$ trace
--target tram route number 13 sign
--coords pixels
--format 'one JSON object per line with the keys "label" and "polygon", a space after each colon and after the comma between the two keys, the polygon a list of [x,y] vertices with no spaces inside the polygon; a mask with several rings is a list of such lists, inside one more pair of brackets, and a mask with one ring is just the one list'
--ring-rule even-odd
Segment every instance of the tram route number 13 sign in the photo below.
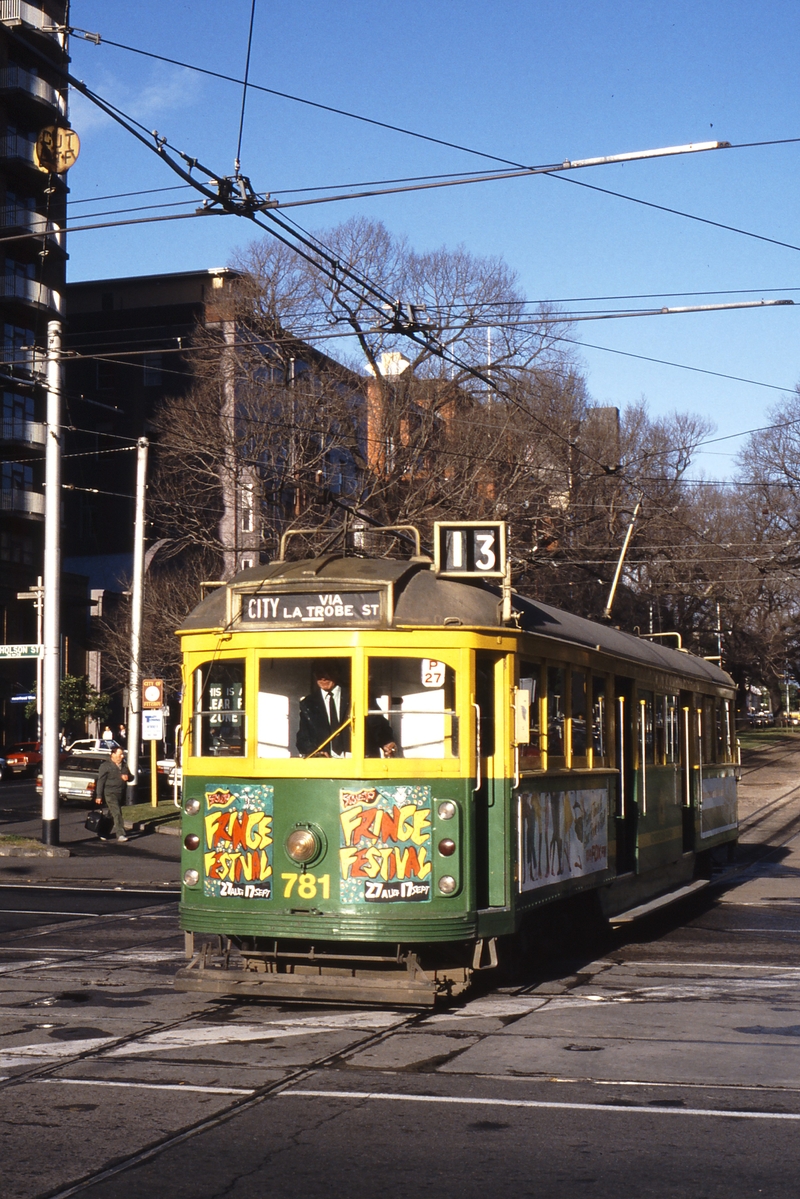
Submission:
{"label": "tram route number 13 sign", "polygon": [[434,529],[436,571],[440,576],[504,578],[506,570],[506,551],[507,529],[506,523],[501,521],[488,522],[436,522]]}
{"label": "tram route number 13 sign", "polygon": [[286,593],[275,595],[255,595],[243,594],[241,598],[241,620],[243,624],[257,624],[263,626],[309,626],[328,627],[377,626],[381,621],[381,595],[380,591],[346,592],[318,592]]}

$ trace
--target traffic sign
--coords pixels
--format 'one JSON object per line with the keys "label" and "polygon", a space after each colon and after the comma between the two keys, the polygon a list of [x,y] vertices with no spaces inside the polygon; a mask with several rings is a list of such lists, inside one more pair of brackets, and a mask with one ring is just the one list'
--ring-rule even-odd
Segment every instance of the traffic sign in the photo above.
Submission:
{"label": "traffic sign", "polygon": [[18,695],[10,697],[10,703],[29,703],[36,700],[36,695],[32,692],[27,694]]}
{"label": "traffic sign", "polygon": [[440,575],[463,577],[505,578],[506,573],[506,551],[507,529],[506,523],[502,521],[466,522],[435,522],[434,529],[435,570]]}
{"label": "traffic sign", "polygon": [[0,645],[0,659],[40,658],[41,654],[41,646],[34,643],[32,644],[22,644]]}
{"label": "traffic sign", "polygon": [[56,126],[48,126],[41,130],[35,144],[35,159],[39,170],[46,173],[64,173],[72,166],[79,156],[80,148],[80,141],[76,132],[72,129]]}
{"label": "traffic sign", "polygon": [[142,707],[143,711],[150,711],[163,709],[164,703],[164,679],[146,678],[142,680]]}
{"label": "traffic sign", "polygon": [[159,741],[164,739],[164,722],[163,711],[142,711],[142,740],[147,741]]}

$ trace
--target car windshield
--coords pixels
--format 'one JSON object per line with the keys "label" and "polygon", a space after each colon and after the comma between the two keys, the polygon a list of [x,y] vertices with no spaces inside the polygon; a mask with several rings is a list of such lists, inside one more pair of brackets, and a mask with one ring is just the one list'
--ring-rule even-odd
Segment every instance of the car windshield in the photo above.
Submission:
{"label": "car windshield", "polygon": [[37,743],[19,743],[12,746],[6,751],[8,755],[29,753],[37,750]]}

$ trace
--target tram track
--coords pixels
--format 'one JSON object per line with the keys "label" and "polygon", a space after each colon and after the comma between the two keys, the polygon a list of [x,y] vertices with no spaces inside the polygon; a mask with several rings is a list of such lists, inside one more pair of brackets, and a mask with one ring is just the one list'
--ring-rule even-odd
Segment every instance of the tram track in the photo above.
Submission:
{"label": "tram track", "polygon": [[[410,1027],[426,1013],[401,1014],[394,1023],[376,1032],[371,1032],[343,1049],[321,1055],[312,1061],[289,1072],[285,1077],[254,1088],[248,1095],[235,1098],[220,1111],[161,1138],[140,1150],[104,1168],[87,1174],[68,1185],[43,1193],[38,1199],[67,1199],[99,1183],[121,1175],[166,1151],[207,1132],[289,1088],[308,1079],[321,1070],[333,1067],[344,1057],[376,1047],[402,1029]],[[143,1031],[96,1051],[76,1056],[69,1060],[61,1060],[57,1065],[21,1076],[8,1082],[34,1082],[46,1079],[65,1067],[76,1062],[100,1058],[106,1053],[161,1031],[170,1031],[224,1008],[242,1006],[238,999],[228,1002],[220,1001],[185,1018]]]}

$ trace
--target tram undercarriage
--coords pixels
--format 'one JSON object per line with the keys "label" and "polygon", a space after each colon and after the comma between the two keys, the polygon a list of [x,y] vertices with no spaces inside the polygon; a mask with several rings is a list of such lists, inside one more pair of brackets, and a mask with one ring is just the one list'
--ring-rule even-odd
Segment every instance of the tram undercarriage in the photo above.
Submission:
{"label": "tram undercarriage", "polygon": [[[332,943],[321,947],[296,943],[215,937],[195,950],[193,934],[186,934],[188,965],[178,972],[174,985],[180,991],[332,1003],[386,1004],[396,1007],[432,1007],[438,999],[453,999],[466,992],[477,972],[498,966],[496,937],[443,949],[442,945],[415,951],[401,945],[349,947]],[[441,959],[448,956],[453,960],[443,964]]]}

